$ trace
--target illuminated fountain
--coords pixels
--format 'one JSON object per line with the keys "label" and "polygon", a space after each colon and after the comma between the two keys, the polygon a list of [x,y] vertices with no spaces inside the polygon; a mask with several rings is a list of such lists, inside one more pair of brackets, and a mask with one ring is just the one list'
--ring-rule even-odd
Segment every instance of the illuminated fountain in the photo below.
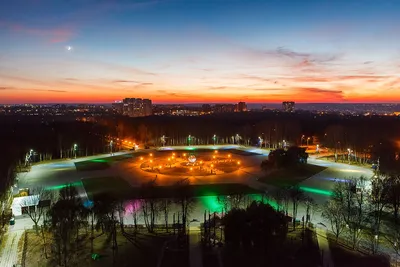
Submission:
{"label": "illuminated fountain", "polygon": [[188,164],[186,165],[195,165],[197,159],[196,158],[194,155],[190,155],[188,158]]}

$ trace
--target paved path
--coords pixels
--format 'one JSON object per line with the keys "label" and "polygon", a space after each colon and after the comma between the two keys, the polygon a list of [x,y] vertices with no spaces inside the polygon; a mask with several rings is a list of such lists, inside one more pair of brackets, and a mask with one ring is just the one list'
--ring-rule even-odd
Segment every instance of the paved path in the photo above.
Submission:
{"label": "paved path", "polygon": [[202,252],[200,231],[198,227],[192,227],[190,228],[189,239],[189,249],[190,267],[203,267]]}
{"label": "paved path", "polygon": [[326,233],[326,229],[322,229],[318,227],[316,229],[319,248],[322,254],[321,256],[322,262],[322,267],[334,267],[334,265],[332,257],[330,250],[329,244]]}
{"label": "paved path", "polygon": [[7,240],[3,250],[0,253],[0,266],[2,266],[6,267],[10,266],[10,267],[17,263],[18,259],[18,243],[24,231],[22,230],[18,230],[14,231],[9,231],[7,235]]}

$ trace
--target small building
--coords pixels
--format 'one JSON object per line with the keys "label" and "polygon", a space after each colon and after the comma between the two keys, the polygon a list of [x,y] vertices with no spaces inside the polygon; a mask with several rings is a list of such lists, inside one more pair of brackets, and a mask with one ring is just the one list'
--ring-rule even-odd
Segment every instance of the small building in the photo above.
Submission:
{"label": "small building", "polygon": [[11,207],[13,216],[20,216],[26,213],[26,210],[32,208],[36,209],[39,203],[40,197],[39,195],[30,195],[32,196],[28,196],[18,197],[14,198]]}

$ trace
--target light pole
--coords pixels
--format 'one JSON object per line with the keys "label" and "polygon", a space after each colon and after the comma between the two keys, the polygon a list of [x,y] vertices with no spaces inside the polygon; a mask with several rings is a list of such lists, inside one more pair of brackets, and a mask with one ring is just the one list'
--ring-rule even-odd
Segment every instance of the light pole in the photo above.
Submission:
{"label": "light pole", "polygon": [[304,145],[303,144],[303,140],[305,137],[305,135],[302,135],[301,138],[301,142],[300,146]]}
{"label": "light pole", "polygon": [[260,148],[262,148],[263,140],[259,135],[258,140],[259,138],[259,144]]}
{"label": "light pole", "polygon": [[27,166],[32,160],[32,158],[34,151],[35,150],[31,149],[30,150],[27,154],[26,152],[25,162],[25,166]]}
{"label": "light pole", "polygon": [[190,134],[188,137],[188,143],[189,147],[191,144],[191,140],[192,138]]}
{"label": "light pole", "polygon": [[113,140],[111,140],[110,143],[110,154],[113,155]]}
{"label": "light pole", "polygon": [[348,153],[348,161],[350,165],[350,159],[351,149],[349,148],[347,149]]}
{"label": "light pole", "polygon": [[240,140],[241,138],[239,134],[236,134],[235,139],[236,142],[239,146],[240,144]]}
{"label": "light pole", "polygon": [[217,139],[216,134],[214,134],[212,140],[213,138],[214,147],[216,144],[216,137]]}
{"label": "light pole", "polygon": [[161,138],[162,147],[163,146],[165,146],[166,140],[166,138],[164,134]]}
{"label": "light pole", "polygon": [[74,152],[74,156],[76,160],[77,154],[77,146],[78,148],[77,144],[74,144],[73,148]]}

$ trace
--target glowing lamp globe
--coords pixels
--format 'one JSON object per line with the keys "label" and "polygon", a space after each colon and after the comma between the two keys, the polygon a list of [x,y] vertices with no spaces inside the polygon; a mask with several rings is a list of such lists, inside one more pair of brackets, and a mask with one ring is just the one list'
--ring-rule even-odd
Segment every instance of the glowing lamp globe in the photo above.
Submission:
{"label": "glowing lamp globe", "polygon": [[196,157],[194,155],[190,155],[188,158],[188,161],[191,163],[195,163],[196,161]]}

